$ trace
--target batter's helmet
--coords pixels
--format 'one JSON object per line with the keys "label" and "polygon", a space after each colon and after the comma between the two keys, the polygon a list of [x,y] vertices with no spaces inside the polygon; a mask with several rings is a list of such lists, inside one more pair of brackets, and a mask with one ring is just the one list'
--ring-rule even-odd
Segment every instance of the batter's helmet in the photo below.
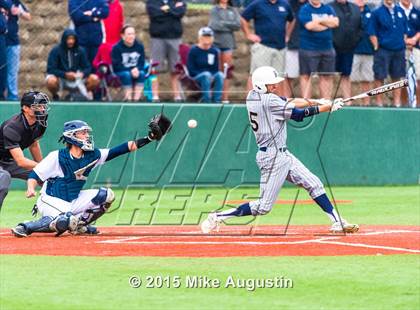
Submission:
{"label": "batter's helmet", "polygon": [[268,66],[263,66],[258,68],[253,72],[252,77],[252,82],[253,88],[256,92],[261,93],[263,94],[267,92],[267,88],[266,85],[275,84],[281,82],[285,79],[284,78],[280,76],[276,69],[272,67]]}

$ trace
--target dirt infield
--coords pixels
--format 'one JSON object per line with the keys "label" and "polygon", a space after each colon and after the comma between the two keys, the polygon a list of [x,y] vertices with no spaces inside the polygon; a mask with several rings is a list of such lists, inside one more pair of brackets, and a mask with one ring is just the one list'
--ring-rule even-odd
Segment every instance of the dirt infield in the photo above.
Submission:
{"label": "dirt infield", "polygon": [[328,233],[328,226],[290,226],[285,234],[285,226],[263,226],[253,229],[249,226],[225,226],[217,233],[210,235],[202,235],[197,226],[117,226],[100,228],[101,234],[96,236],[74,236],[67,234],[57,238],[50,234],[34,234],[27,238],[17,238],[12,236],[9,230],[0,229],[0,254],[87,256],[160,256],[183,257],[221,257],[244,256],[315,256],[420,254],[420,226],[362,226],[359,233],[352,235],[333,235]]}

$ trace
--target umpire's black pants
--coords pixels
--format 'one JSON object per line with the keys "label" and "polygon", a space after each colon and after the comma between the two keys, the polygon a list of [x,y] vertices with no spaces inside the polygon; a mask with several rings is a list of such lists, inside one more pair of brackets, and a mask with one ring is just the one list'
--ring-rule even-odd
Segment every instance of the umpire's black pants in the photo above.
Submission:
{"label": "umpire's black pants", "polygon": [[4,200],[7,195],[11,182],[11,178],[17,178],[27,180],[29,175],[30,171],[20,167],[13,161],[0,161],[0,211]]}

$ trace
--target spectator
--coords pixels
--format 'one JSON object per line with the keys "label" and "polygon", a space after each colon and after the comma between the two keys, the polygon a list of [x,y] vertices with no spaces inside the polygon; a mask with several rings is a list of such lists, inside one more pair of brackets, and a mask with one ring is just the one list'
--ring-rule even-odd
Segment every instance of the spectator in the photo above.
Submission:
{"label": "spectator", "polygon": [[[231,1],[231,6],[236,7],[238,8],[242,6],[242,0],[231,0],[230,3]],[[247,1],[251,1],[249,0],[244,0]]]}
{"label": "spectator", "polygon": [[[293,13],[288,3],[283,0],[255,0],[248,5],[243,12],[241,22],[242,28],[247,39],[254,43],[251,49],[251,73],[257,68],[261,66],[273,66],[280,74],[284,74],[285,69],[286,37],[289,38],[293,27],[292,21],[294,20]],[[255,34],[251,33],[249,26],[249,21],[254,19]],[[248,88],[251,89],[251,82],[249,77],[248,82]]]}
{"label": "spectator", "polygon": [[[406,73],[405,65],[405,42],[407,31],[407,22],[404,11],[401,7],[395,5],[393,0],[384,0],[383,5],[376,9],[372,13],[372,21],[370,24],[369,33],[372,44],[375,51],[373,68],[376,87],[382,86],[389,73],[394,82],[404,77]],[[397,89],[393,92],[394,106],[398,107],[401,106],[401,89]],[[376,98],[376,102],[378,106],[383,106],[383,96],[379,94]]]}
{"label": "spectator", "polygon": [[[371,21],[371,12],[367,4],[367,0],[356,0],[354,4],[358,5],[361,12],[362,18],[362,29],[361,39],[355,49],[355,51],[350,78],[351,82],[360,82],[361,92],[365,92],[372,88],[371,84],[374,80],[373,71],[373,47],[369,39],[369,34],[368,36],[367,30]],[[367,98],[363,98],[363,105],[370,105],[370,97],[365,97]]]}
{"label": "spectator", "polygon": [[336,53],[336,65],[335,67],[337,72],[341,73],[340,86],[343,98],[347,98],[351,97],[351,86],[350,77],[354,54],[354,50],[360,40],[362,31],[362,23],[360,10],[358,6],[345,0],[336,0],[329,5],[333,8],[339,20],[339,26],[333,30],[333,43]]}
{"label": "spectator", "polygon": [[68,8],[69,14],[75,26],[75,29],[79,39],[79,43],[86,51],[89,62],[91,65],[101,43],[103,42],[104,36],[102,24],[102,20],[109,16],[109,9],[108,0],[68,0]]}
{"label": "spectator", "polygon": [[[310,0],[300,9],[298,17],[300,29],[299,38],[300,42],[299,57],[299,62],[300,78],[303,97],[307,98],[311,98],[311,92],[310,77],[311,73],[329,73],[335,71],[335,51],[333,47],[333,41],[332,28],[338,27],[339,21],[332,7],[322,4],[320,0]],[[332,81],[330,75],[326,74],[320,74],[320,94],[322,98],[331,98]]]}
{"label": "spectator", "polygon": [[122,28],[121,35],[121,39],[112,49],[112,63],[115,74],[118,75],[125,91],[124,101],[139,101],[142,93],[144,80],[144,72],[145,56],[143,44],[137,41],[134,27],[130,25],[126,25]]}
{"label": "spectator", "polygon": [[105,43],[108,43],[112,45],[117,44],[120,39],[121,30],[124,25],[124,10],[122,5],[119,0],[108,0],[109,8],[109,13],[108,17],[104,19],[105,33]]}
{"label": "spectator", "polygon": [[0,0],[0,100],[5,100],[5,91],[7,83],[7,48],[6,44],[7,22],[7,13],[11,8],[12,5],[10,0]]}
{"label": "spectator", "polygon": [[113,44],[109,43],[104,43],[102,44],[101,44],[95,57],[92,63],[94,69],[97,70],[101,64],[104,64],[110,66],[112,65],[112,59],[111,55],[113,46]]}
{"label": "spectator", "polygon": [[[285,59],[285,72],[287,76],[287,87],[285,87],[284,97],[299,97],[295,94],[292,94],[293,85],[293,81],[299,78],[299,25],[295,23],[294,24],[293,30],[288,41],[286,37],[287,47]],[[289,0],[290,5],[294,15],[297,16],[300,9],[308,0]]]}
{"label": "spectator", "polygon": [[175,102],[182,101],[180,93],[179,84],[176,73],[175,66],[179,59],[178,49],[182,41],[181,41],[183,30],[181,22],[188,6],[184,0],[147,0],[146,6],[150,21],[149,30],[151,38],[151,55],[153,60],[161,63],[157,69],[159,71],[163,71],[165,67],[164,65],[167,61],[168,70],[170,71],[170,77],[172,90]]}
{"label": "spectator", "polygon": [[[417,84],[416,90],[420,90],[420,46],[419,42],[420,38],[420,10],[413,6],[412,0],[400,0],[400,6],[404,11],[407,19],[408,25],[408,31],[407,36],[406,43],[408,54],[413,54],[414,66],[416,74]],[[419,96],[420,92],[418,91],[416,92],[417,98],[417,106],[420,106],[420,100]]]}
{"label": "spectator", "polygon": [[[221,52],[221,62],[220,60],[221,70],[227,74],[227,68],[224,66],[231,67],[232,65],[232,52],[236,47],[234,32],[240,29],[240,16],[237,10],[233,6],[231,0],[215,0],[215,4],[210,13],[209,27],[214,31],[214,46],[218,48]],[[225,78],[222,97],[222,103],[229,103],[229,79]]]}
{"label": "spectator", "polygon": [[[220,51],[213,46],[214,36],[213,30],[208,27],[204,27],[199,30],[198,37],[198,44],[192,47],[188,55],[187,64],[187,68],[191,77],[199,84],[202,92],[202,102],[221,102],[222,93],[224,76],[220,69],[219,63]],[[213,83],[213,90],[212,95],[210,97],[212,85]]]}
{"label": "spectator", "polygon": [[31,15],[24,4],[19,0],[12,0],[12,6],[9,12],[8,25],[8,30],[6,39],[7,51],[7,99],[13,101],[18,101],[18,75],[20,63],[20,45],[18,32],[19,30],[19,16],[23,19],[28,21],[31,19]]}
{"label": "spectator", "polygon": [[91,68],[84,49],[79,46],[78,41],[78,37],[75,31],[71,29],[66,29],[63,33],[61,43],[56,45],[49,54],[48,58],[46,84],[48,89],[52,95],[54,100],[59,100],[58,92],[63,89],[67,89],[71,91],[79,90],[81,94],[87,97],[87,91],[92,91],[99,85],[99,80],[97,76],[93,74],[90,74]]}

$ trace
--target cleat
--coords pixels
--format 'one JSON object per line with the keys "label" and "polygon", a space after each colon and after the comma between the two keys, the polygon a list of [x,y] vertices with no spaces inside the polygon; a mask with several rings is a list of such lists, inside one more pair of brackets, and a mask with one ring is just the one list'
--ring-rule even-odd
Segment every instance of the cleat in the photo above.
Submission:
{"label": "cleat", "polygon": [[343,219],[341,223],[337,221],[338,222],[333,223],[330,229],[330,232],[335,233],[355,233],[359,231],[359,225],[355,224],[350,224],[348,223],[344,220]]}
{"label": "cleat", "polygon": [[26,228],[22,225],[17,225],[16,227],[11,229],[12,234],[16,237],[21,238],[27,237],[28,235],[26,231]]}
{"label": "cleat", "polygon": [[94,226],[88,225],[84,225],[77,227],[77,229],[73,231],[70,232],[71,234],[76,235],[95,235],[99,234],[99,230]]}
{"label": "cleat", "polygon": [[201,224],[201,229],[203,233],[207,234],[214,231],[219,231],[220,225],[221,220],[219,219],[218,218],[216,213],[214,212],[208,215],[207,219],[204,220]]}

